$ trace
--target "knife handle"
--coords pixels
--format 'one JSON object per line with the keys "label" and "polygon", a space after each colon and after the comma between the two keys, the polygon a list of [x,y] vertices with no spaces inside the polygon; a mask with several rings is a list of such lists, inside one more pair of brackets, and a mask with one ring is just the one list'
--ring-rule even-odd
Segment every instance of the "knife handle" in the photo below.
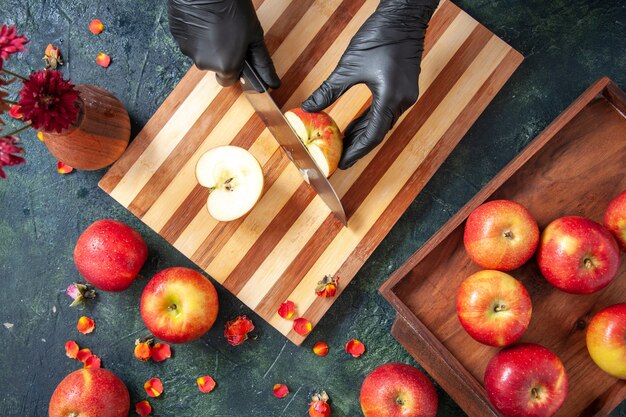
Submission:
{"label": "knife handle", "polygon": [[255,91],[261,93],[267,92],[267,90],[255,71],[250,65],[247,61],[244,61],[242,75],[240,80],[242,87],[244,91]]}

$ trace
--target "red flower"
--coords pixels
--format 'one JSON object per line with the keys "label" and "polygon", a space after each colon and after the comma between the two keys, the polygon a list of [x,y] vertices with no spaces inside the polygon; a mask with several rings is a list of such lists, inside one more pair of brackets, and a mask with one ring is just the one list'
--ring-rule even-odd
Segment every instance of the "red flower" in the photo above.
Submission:
{"label": "red flower", "polygon": [[248,339],[248,333],[255,329],[253,322],[244,315],[243,316],[239,316],[232,320],[226,323],[225,328],[224,335],[230,345],[235,346],[239,345]]}
{"label": "red flower", "polygon": [[17,35],[15,26],[8,27],[5,23],[0,29],[0,70],[3,66],[3,62],[9,58],[12,54],[24,51],[26,45],[29,41],[22,35]]}
{"label": "red flower", "polygon": [[17,146],[19,139],[14,136],[7,136],[3,137],[0,137],[0,178],[6,179],[6,175],[2,168],[5,166],[12,166],[21,164],[25,163],[25,159],[22,157],[16,155],[24,152],[23,148]]}
{"label": "red flower", "polygon": [[30,122],[35,129],[42,130],[49,132],[55,131],[59,133],[66,129],[77,120],[79,111],[77,104],[79,94],[72,83],[63,79],[62,74],[56,70],[43,70],[31,74],[28,80],[24,82],[23,88],[20,92],[21,97],[19,104],[25,121]]}

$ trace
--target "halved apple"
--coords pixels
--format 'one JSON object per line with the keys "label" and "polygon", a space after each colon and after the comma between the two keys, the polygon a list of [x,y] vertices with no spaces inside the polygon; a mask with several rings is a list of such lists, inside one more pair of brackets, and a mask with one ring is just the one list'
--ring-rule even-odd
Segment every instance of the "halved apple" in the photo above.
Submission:
{"label": "halved apple", "polygon": [[210,150],[201,156],[196,165],[196,176],[200,185],[207,187],[210,191],[207,203],[209,214],[218,221],[231,221],[241,217],[250,211],[258,201],[262,193],[264,185],[264,177],[262,167],[253,155],[245,149],[235,146],[220,146]]}
{"label": "halved apple", "polygon": [[285,117],[306,147],[314,160],[324,175],[328,178],[337,169],[343,149],[343,135],[334,120],[326,112],[310,113],[304,111],[300,108],[295,108],[285,113]]}

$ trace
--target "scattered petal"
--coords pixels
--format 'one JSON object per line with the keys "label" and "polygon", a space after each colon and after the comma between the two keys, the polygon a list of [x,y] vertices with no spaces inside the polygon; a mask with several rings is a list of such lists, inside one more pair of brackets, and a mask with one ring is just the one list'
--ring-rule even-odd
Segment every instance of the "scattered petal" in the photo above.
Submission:
{"label": "scattered petal", "polygon": [[152,354],[152,350],[149,344],[147,343],[138,343],[135,345],[134,352],[134,356],[141,361],[147,361],[151,358]]}
{"label": "scattered petal", "polygon": [[64,174],[63,175],[71,173],[74,169],[74,168],[60,161],[58,161],[57,166],[57,170],[60,174]]}
{"label": "scattered petal", "polygon": [[66,342],[65,346],[66,356],[72,359],[77,359],[77,355],[79,351],[79,347],[77,343],[74,340],[70,340]]}
{"label": "scattered petal", "polygon": [[14,325],[13,323],[6,322],[2,324],[4,325],[3,326],[7,329],[11,329]]}
{"label": "scattered petal", "polygon": [[[23,153],[24,149],[18,146],[19,138],[12,135],[0,137],[0,178],[5,179],[6,175],[2,167],[8,167],[26,163],[25,159],[18,155]],[[0,105],[2,102],[0,99]],[[2,113],[1,108],[0,113]]]}
{"label": "scattered petal", "polygon": [[210,376],[206,375],[197,378],[197,382],[198,388],[201,392],[205,393],[209,393],[215,388],[216,384],[215,380]]}
{"label": "scattered petal", "polygon": [[329,398],[325,391],[320,392],[322,393],[316,394],[312,397],[312,401],[309,405],[309,417],[329,417],[331,413],[331,409],[329,403],[328,405]]}
{"label": "scattered petal", "polygon": [[78,321],[77,326],[78,331],[84,334],[92,333],[95,328],[95,324],[94,320],[86,316],[81,316]]}
{"label": "scattered petal", "polygon": [[273,392],[275,397],[280,399],[285,397],[289,394],[289,390],[287,386],[284,384],[275,384],[273,388]]}
{"label": "scattered petal", "polygon": [[84,307],[89,299],[93,299],[97,296],[95,290],[90,284],[74,283],[67,287],[66,293],[73,301],[70,305],[70,307],[74,307],[79,305],[82,307]]}
{"label": "scattered petal", "polygon": [[103,23],[99,19],[95,19],[91,21],[89,25],[89,29],[94,35],[98,35],[104,31],[105,27]]}
{"label": "scattered petal", "polygon": [[10,109],[9,114],[10,116],[16,119],[20,119],[24,117],[23,116],[20,112],[21,106],[17,105],[12,105]]}
{"label": "scattered petal", "polygon": [[326,298],[333,297],[336,295],[337,288],[339,283],[339,278],[335,278],[330,275],[326,275],[322,280],[318,282],[315,292],[317,296]]}
{"label": "scattered petal", "polygon": [[288,320],[292,318],[294,314],[295,310],[295,305],[293,301],[288,300],[281,304],[278,310],[278,314],[283,318]]}
{"label": "scattered petal", "polygon": [[307,319],[303,318],[299,318],[295,320],[294,321],[293,328],[295,332],[302,336],[305,336],[309,334],[312,330],[312,326],[311,322]]}
{"label": "scattered petal", "polygon": [[136,402],[135,409],[136,413],[141,417],[146,417],[152,412],[152,408],[150,404],[147,400],[144,400],[137,403]]}
{"label": "scattered petal", "polygon": [[315,354],[319,356],[323,357],[327,355],[329,351],[329,347],[327,343],[325,342],[320,341],[315,344],[312,349]]}
{"label": "scattered petal", "polygon": [[43,59],[46,68],[56,69],[59,65],[63,65],[63,61],[61,55],[60,50],[52,44],[48,44]]}
{"label": "scattered petal", "polygon": [[158,378],[152,378],[144,384],[144,388],[148,396],[153,397],[157,397],[161,395],[163,391],[163,386],[161,380]]}
{"label": "scattered petal", "polygon": [[94,355],[90,355],[85,361],[84,364],[84,368],[100,368],[101,366],[101,360],[98,356]]}
{"label": "scattered petal", "polygon": [[42,142],[44,142],[45,138],[44,140],[43,132],[39,131],[38,133],[37,131],[37,138]]}
{"label": "scattered petal", "polygon": [[81,362],[84,363],[86,362],[88,358],[92,356],[92,353],[90,349],[88,348],[85,348],[81,349],[77,352],[76,359]]}
{"label": "scattered petal", "polygon": [[165,360],[171,357],[171,349],[169,345],[165,343],[159,343],[154,344],[151,351],[152,355],[152,359],[156,362],[160,362]]}
{"label": "scattered petal", "polygon": [[345,348],[346,352],[350,354],[355,358],[356,358],[362,355],[365,351],[365,345],[361,342],[359,340],[353,339],[346,344]]}
{"label": "scattered petal", "polygon": [[25,45],[30,41],[25,36],[17,34],[16,27],[14,26],[9,27],[4,23],[0,28],[0,70],[2,67],[2,63],[7,60],[11,55],[25,50]]}
{"label": "scattered petal", "polygon": [[237,317],[233,320],[227,322],[225,326],[224,336],[226,337],[227,341],[230,345],[235,346],[239,345],[248,339],[248,333],[255,329],[253,322],[244,315]]}
{"label": "scattered petal", "polygon": [[97,55],[96,59],[96,63],[104,68],[110,67],[109,66],[111,62],[111,58],[106,54],[102,52],[101,52]]}

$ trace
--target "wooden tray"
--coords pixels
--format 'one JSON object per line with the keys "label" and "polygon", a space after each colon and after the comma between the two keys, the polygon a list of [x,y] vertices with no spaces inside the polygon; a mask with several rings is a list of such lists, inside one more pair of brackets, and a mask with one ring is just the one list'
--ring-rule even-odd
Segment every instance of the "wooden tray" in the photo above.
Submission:
{"label": "wooden tray", "polygon": [[[331,180],[341,198],[349,218],[349,228],[344,228],[303,180],[236,86],[223,89],[216,83],[214,74],[191,69],[115,165],[99,183],[103,189],[296,344],[305,339],[292,331],[292,321],[283,320],[276,314],[278,306],[288,298],[297,304],[297,313],[316,324],[335,300],[315,297],[315,284],[326,274],[341,276],[341,292],[522,60],[521,55],[450,2],[444,1],[434,16],[427,34],[420,83],[421,98],[400,120],[386,142],[352,168],[335,174]],[[283,110],[297,106],[325,79],[336,64],[354,33],[379,4],[378,0],[257,0],[259,18],[266,31],[266,41],[284,85],[272,94]],[[223,223],[214,222],[205,208],[208,190],[198,185],[194,172],[197,159],[207,150],[226,143],[248,148],[263,165],[266,178],[265,194],[251,213],[238,221]],[[348,91],[330,111],[342,129],[368,105],[370,97],[368,89],[361,85]]]}
{"label": "wooden tray", "polygon": [[[536,218],[541,229],[558,216],[579,215],[602,221],[604,211],[610,200],[626,187],[626,95],[606,77],[594,84],[548,127],[397,271],[389,279],[381,288],[381,292],[399,313],[391,332],[416,359],[460,405],[471,416],[499,416],[498,412],[490,405],[482,384],[486,364],[498,350],[475,342],[461,326],[456,316],[455,303],[457,290],[462,280],[479,269],[466,255],[463,244],[464,222],[472,211],[487,200],[510,199],[525,205]],[[529,328],[521,340],[545,345],[554,351],[564,363],[569,376],[569,394],[557,416],[605,416],[626,397],[626,382],[609,376],[596,367],[587,353],[585,342],[585,324],[597,311],[611,304],[626,301],[626,262],[622,263],[618,276],[609,287],[593,295],[579,296],[560,292],[547,284],[534,260],[511,274],[523,282],[532,297],[533,314]]]}

